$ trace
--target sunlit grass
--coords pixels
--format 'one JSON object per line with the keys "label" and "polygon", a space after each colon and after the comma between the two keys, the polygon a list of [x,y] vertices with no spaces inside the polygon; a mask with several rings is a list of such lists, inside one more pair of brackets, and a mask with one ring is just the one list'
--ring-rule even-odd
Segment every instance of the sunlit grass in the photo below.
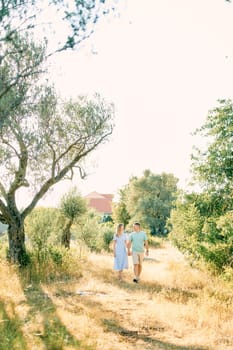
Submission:
{"label": "sunlit grass", "polygon": [[[165,245],[162,249],[150,250],[150,257],[144,261],[141,283],[137,284],[132,283],[133,274],[131,256],[129,270],[124,271],[124,281],[118,281],[117,275],[113,269],[113,254],[92,254],[72,260],[69,268],[61,270],[53,279],[49,279],[46,271],[46,277],[40,280],[34,275],[23,274],[14,267],[2,260],[0,266],[0,281],[1,285],[0,308],[0,338],[5,340],[0,345],[0,349],[57,350],[69,350],[73,349],[90,350],[195,350],[231,350],[233,345],[232,332],[233,327],[232,310],[233,303],[232,289],[230,285],[218,278],[190,267],[181,255],[176,252],[173,248]],[[53,273],[53,267],[48,263],[47,267]]]}

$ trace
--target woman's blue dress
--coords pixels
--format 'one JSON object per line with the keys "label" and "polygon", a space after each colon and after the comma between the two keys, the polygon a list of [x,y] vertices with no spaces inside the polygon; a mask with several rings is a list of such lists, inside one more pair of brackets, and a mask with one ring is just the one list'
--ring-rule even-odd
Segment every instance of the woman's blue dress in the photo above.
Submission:
{"label": "woman's blue dress", "polygon": [[115,233],[113,240],[117,241],[116,242],[116,248],[115,246],[116,255],[114,258],[114,270],[120,270],[127,269],[128,267],[128,257],[126,247],[126,242],[128,239],[128,238],[127,234],[123,233],[122,235],[118,236]]}

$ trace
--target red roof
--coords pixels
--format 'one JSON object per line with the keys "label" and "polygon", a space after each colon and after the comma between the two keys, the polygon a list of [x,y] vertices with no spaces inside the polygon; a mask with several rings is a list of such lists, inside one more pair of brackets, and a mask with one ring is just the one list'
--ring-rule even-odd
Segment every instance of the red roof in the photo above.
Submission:
{"label": "red roof", "polygon": [[88,201],[88,206],[94,209],[98,212],[102,214],[112,214],[112,203],[113,195],[111,194],[100,194],[96,192],[92,192],[86,196],[85,197]]}

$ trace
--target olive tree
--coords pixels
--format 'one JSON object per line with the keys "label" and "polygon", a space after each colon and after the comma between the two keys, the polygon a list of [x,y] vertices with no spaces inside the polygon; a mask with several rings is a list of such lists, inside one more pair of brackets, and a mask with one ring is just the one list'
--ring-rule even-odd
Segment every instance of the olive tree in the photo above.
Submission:
{"label": "olive tree", "polygon": [[60,205],[60,209],[62,213],[66,219],[66,221],[65,225],[63,229],[61,240],[62,246],[63,244],[65,248],[70,248],[71,231],[71,227],[74,222],[75,221],[83,215],[87,210],[87,204],[84,198],[78,193],[76,189],[73,189],[70,191],[62,197]]}
{"label": "olive tree", "polygon": [[[86,175],[83,162],[88,154],[93,151],[102,143],[107,140],[113,129],[113,118],[114,110],[113,105],[105,102],[98,94],[91,99],[85,96],[79,97],[75,100],[60,101],[51,87],[30,87],[24,98],[28,102],[24,105],[23,103],[13,112],[8,117],[10,122],[3,125],[0,135],[0,220],[8,224],[9,250],[9,257],[12,262],[22,263],[26,255],[24,229],[24,220],[33,209],[41,198],[48,192],[51,187],[64,179],[72,179],[76,168],[82,177]],[[17,201],[17,194],[24,186],[34,190],[28,205],[20,210]]]}

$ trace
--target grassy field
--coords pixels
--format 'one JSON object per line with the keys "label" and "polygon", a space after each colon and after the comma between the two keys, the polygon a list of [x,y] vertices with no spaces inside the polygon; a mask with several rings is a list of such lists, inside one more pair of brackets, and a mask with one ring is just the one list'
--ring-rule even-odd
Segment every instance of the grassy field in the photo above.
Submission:
{"label": "grassy field", "polygon": [[65,280],[47,284],[34,283],[30,284],[23,279],[14,267],[10,266],[2,260],[0,264],[0,350],[40,350],[44,349],[55,350],[69,350],[73,349],[90,350],[145,350],[149,349],[182,350],[229,350],[233,348],[233,296],[232,287],[217,279],[190,267],[176,250],[168,245],[161,249],[153,249],[149,258],[144,261],[141,284],[133,284],[132,279],[132,266],[130,258],[130,269],[124,273],[124,281],[118,281],[116,275],[112,269],[113,259],[111,255],[99,255],[91,254],[87,260],[77,261],[77,266],[72,267],[81,269],[80,277],[69,281]]}

